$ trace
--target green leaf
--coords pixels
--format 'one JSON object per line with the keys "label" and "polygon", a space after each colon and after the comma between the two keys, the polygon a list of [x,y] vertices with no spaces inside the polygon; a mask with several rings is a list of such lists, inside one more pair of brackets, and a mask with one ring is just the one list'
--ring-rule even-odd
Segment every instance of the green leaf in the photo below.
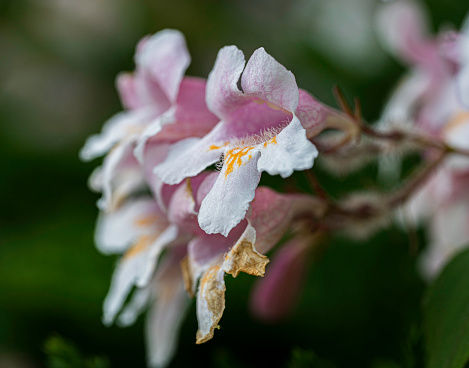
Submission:
{"label": "green leaf", "polygon": [[429,289],[424,302],[424,333],[426,342],[427,368],[462,368],[469,359],[469,250],[466,250],[453,259],[446,267],[438,278]]}

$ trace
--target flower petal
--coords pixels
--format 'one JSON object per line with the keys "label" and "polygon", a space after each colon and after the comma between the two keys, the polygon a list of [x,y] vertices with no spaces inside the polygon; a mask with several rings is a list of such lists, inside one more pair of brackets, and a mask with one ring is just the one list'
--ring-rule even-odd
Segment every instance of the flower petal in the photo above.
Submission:
{"label": "flower petal", "polygon": [[196,237],[189,242],[187,256],[182,265],[183,273],[187,290],[189,294],[194,294],[198,279],[210,266],[216,263],[222,263],[223,259],[222,255],[228,251],[235,244],[246,229],[246,221],[243,221],[231,231],[227,238],[220,234],[213,234],[209,235],[204,233]]}
{"label": "flower petal", "polygon": [[258,280],[252,293],[251,308],[254,314],[263,320],[270,321],[278,320],[284,318],[288,315],[298,298],[304,282],[304,278],[309,264],[307,255],[312,237],[302,236],[293,239],[282,247],[275,255],[266,275],[263,279]]}
{"label": "flower petal", "polygon": [[145,265],[146,257],[151,240],[151,237],[142,237],[120,260],[114,272],[111,283],[110,289],[105,299],[103,307],[103,323],[106,325],[111,325],[122,306],[135,283],[141,268]]}
{"label": "flower petal", "polygon": [[276,175],[280,174],[284,179],[289,176],[296,170],[304,170],[309,169],[313,166],[314,160],[318,154],[316,147],[307,139],[305,130],[302,126],[298,118],[294,117],[290,124],[286,127],[274,138],[260,146],[261,155],[257,163],[257,167],[259,171],[265,171],[272,175]]}
{"label": "flower petal", "polygon": [[243,73],[241,80],[241,86],[246,95],[253,96],[290,112],[294,113],[298,105],[299,97],[299,93],[295,78],[292,72],[288,70],[274,59],[274,58],[265,52],[264,48],[259,48],[253,54],[249,60]]}
{"label": "flower petal", "polygon": [[137,78],[140,71],[144,74],[143,78],[147,88],[153,95],[154,99],[150,101],[153,104],[160,105],[160,96],[164,95],[171,103],[176,101],[180,83],[190,62],[190,56],[188,52],[184,36],[179,31],[166,29],[146,39],[139,45],[135,57],[135,61],[137,65]]}
{"label": "flower petal", "polygon": [[117,324],[121,327],[127,327],[134,324],[139,315],[143,312],[148,305],[150,301],[151,293],[151,285],[147,286],[147,287],[135,290],[130,300],[124,308],[120,314],[117,320]]}
{"label": "flower petal", "polygon": [[217,162],[223,151],[223,147],[214,146],[225,138],[225,123],[219,123],[212,131],[203,138],[189,138],[178,142],[172,145],[165,161],[154,168],[154,171],[162,181],[168,184],[177,184],[187,177],[192,177],[197,175],[207,167]]}
{"label": "flower petal", "polygon": [[238,88],[237,83],[244,68],[245,62],[244,54],[235,46],[226,46],[219,51],[217,57],[214,67],[210,73],[207,81],[206,102],[209,109],[216,115],[222,118],[230,113],[246,101],[244,94]]}
{"label": "flower petal", "polygon": [[136,93],[135,79],[133,73],[120,73],[116,79],[116,87],[119,93],[120,98],[121,102],[125,109],[129,109],[131,110],[136,108],[141,107],[139,103],[137,94]]}
{"label": "flower petal", "polygon": [[401,0],[386,4],[383,4],[377,17],[377,30],[383,44],[391,53],[409,63],[429,62],[434,59],[438,51],[436,45],[427,41],[428,27],[428,20],[423,8],[417,2]]}
{"label": "flower petal", "polygon": [[102,210],[111,210],[118,207],[127,196],[133,192],[146,186],[143,173],[133,154],[132,143],[128,141],[116,146],[104,159],[102,167],[102,191],[103,195],[98,203],[98,207]]}
{"label": "flower petal", "polygon": [[219,233],[225,236],[244,218],[249,207],[249,203],[254,199],[255,191],[260,179],[260,173],[257,168],[258,164],[259,152],[252,147],[231,149],[225,153],[224,165],[214,185],[201,204],[198,218],[200,227],[208,234]]}
{"label": "flower petal", "polygon": [[314,217],[319,217],[325,209],[323,202],[309,195],[283,195],[278,193],[267,187],[259,187],[256,191],[256,196],[251,204],[252,210],[249,219],[251,225],[256,231],[256,248],[259,253],[265,254],[273,248],[281,239],[294,221],[305,216]]}
{"label": "flower petal", "polygon": [[84,146],[79,153],[81,161],[90,161],[107,153],[114,145],[132,134],[155,116],[155,112],[150,108],[144,108],[144,109],[122,112],[115,115],[104,124],[101,133],[90,136],[86,141]]}
{"label": "flower petal", "polygon": [[177,225],[171,224],[166,228],[150,246],[146,255],[144,263],[139,271],[136,279],[136,283],[138,287],[143,287],[147,285],[150,281],[157,264],[159,256],[166,247],[178,238],[179,231]]}
{"label": "flower petal", "polygon": [[205,94],[206,84],[205,80],[197,78],[187,77],[182,80],[176,102],[174,106],[152,122],[146,127],[138,141],[135,150],[136,157],[140,160],[147,140],[154,137],[153,142],[158,141],[158,142],[173,143],[182,139],[193,137],[202,137],[208,133],[220,120],[209,111],[205,103]]}
{"label": "flower petal", "polygon": [[205,272],[201,280],[197,296],[197,316],[199,328],[196,337],[196,344],[200,344],[210,340],[213,336],[215,328],[219,328],[218,323],[222,316],[225,306],[225,293],[224,272],[219,265],[214,265]]}
{"label": "flower petal", "polygon": [[234,277],[237,277],[240,272],[243,272],[251,275],[264,277],[265,267],[269,262],[269,258],[257,252],[254,245],[256,240],[256,231],[249,223],[244,232],[235,244],[226,255],[222,267],[225,272],[230,274]]}
{"label": "flower petal", "polygon": [[[148,362],[149,367],[166,367],[169,362],[175,354],[180,328],[185,316],[189,303],[189,299],[185,293],[180,274],[176,276],[173,271],[173,274],[158,280],[156,300],[147,317],[146,326],[146,335]],[[178,269],[177,265],[173,265],[175,269]]]}
{"label": "flower petal", "polygon": [[159,222],[163,227],[167,224],[166,219],[161,213],[155,201],[151,198],[144,198],[133,200],[126,203],[121,207],[114,211],[109,213],[100,213],[96,227],[95,240],[97,248],[104,254],[121,253],[140,236],[149,234],[155,231],[155,226],[157,227]]}

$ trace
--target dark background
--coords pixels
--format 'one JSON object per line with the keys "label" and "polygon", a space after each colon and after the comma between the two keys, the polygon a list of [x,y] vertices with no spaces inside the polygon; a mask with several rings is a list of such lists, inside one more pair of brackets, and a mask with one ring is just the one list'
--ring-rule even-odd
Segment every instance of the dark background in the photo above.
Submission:
{"label": "dark background", "polygon": [[[78,160],[78,151],[89,134],[98,132],[106,119],[121,109],[114,85],[115,74],[123,70],[132,70],[135,44],[143,36],[168,27],[181,30],[186,36],[192,59],[188,74],[207,77],[221,46],[235,44],[248,56],[260,45],[295,74],[298,85],[328,104],[335,105],[331,89],[339,83],[349,97],[360,96],[365,118],[371,122],[377,119],[387,97],[404,69],[380,50],[373,27],[373,12],[378,3],[372,0],[244,0],[237,1],[179,0],[165,1],[131,0],[0,0],[0,367],[43,367],[47,362],[43,344],[49,337],[59,335],[76,345],[84,355],[103,355],[109,359],[112,367],[144,367],[143,317],[131,328],[104,327],[101,323],[101,306],[108,287],[116,258],[102,256],[94,249],[93,232],[97,211],[95,204],[98,196],[87,189],[87,177],[99,161],[84,164]],[[179,350],[171,367],[226,367],[293,366],[292,349],[320,357],[319,366],[386,368],[418,364],[420,304],[424,286],[415,269],[415,257],[410,255],[408,235],[393,227],[368,240],[359,242],[340,236],[332,237],[323,257],[314,263],[308,275],[306,289],[292,317],[277,325],[264,325],[249,315],[248,302],[253,277],[241,275],[235,280],[227,276],[227,307],[214,340],[201,346],[195,346],[196,318],[193,305],[182,328]],[[449,24],[459,27],[468,9],[466,0],[427,0],[433,30]],[[318,174],[333,195],[376,185],[374,166],[348,180],[326,176],[318,165]],[[264,174],[263,182],[281,191],[286,184]],[[304,185],[302,173],[296,173],[292,180]]]}

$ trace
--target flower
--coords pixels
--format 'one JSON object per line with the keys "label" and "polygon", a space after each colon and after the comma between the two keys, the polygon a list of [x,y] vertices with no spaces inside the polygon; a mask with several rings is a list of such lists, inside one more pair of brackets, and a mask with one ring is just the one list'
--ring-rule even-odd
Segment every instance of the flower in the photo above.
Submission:
{"label": "flower", "polygon": [[[112,324],[118,314],[118,323],[125,326],[131,324],[146,307],[151,308],[147,320],[147,335],[149,365],[157,367],[166,365],[174,354],[178,330],[189,302],[184,290],[191,295],[196,294],[199,327],[196,339],[197,344],[211,339],[224,311],[225,302],[224,295],[225,291],[224,274],[228,273],[235,277],[241,272],[263,277],[268,260],[264,254],[274,246],[297,219],[311,217],[319,207],[312,197],[301,195],[281,195],[267,188],[259,187],[248,215],[225,237],[219,234],[207,234],[198,226],[197,212],[203,199],[216,181],[217,173],[199,175],[177,186],[162,188],[166,209],[162,209],[151,197],[131,198],[113,213],[104,212],[100,215],[96,232],[96,243],[102,252],[108,254],[112,253],[123,254],[115,269],[110,289],[103,306],[103,320],[105,324]],[[124,302],[135,285],[136,289],[127,305],[122,309]],[[159,260],[164,248],[167,252]]]}
{"label": "flower", "polygon": [[408,127],[413,126],[423,129],[428,133],[437,134],[458,108],[460,104],[455,83],[455,76],[460,64],[458,53],[460,42],[458,33],[451,31],[442,32],[435,38],[430,37],[424,10],[415,2],[408,0],[399,0],[382,6],[377,16],[378,30],[383,45],[399,60],[405,64],[412,67],[411,71],[398,86],[386,106],[380,120],[383,125],[403,124]]}
{"label": "flower", "polygon": [[[182,140],[171,146],[166,160],[155,167],[155,172],[165,183],[174,184],[181,182],[184,178],[194,176],[223,157],[220,173],[212,189],[202,203],[199,214],[199,223],[202,229],[208,233],[220,233],[226,236],[244,217],[254,196],[262,172],[265,171],[272,175],[290,176],[294,170],[303,170],[311,168],[317,153],[316,147],[307,139],[307,132],[317,132],[328,117],[329,110],[305,92],[298,89],[294,76],[261,48],[256,50],[245,66],[244,54],[233,45],[220,49],[215,65],[208,78],[206,96],[207,106],[221,120],[206,137]],[[237,88],[239,80],[242,90]]]}
{"label": "flower", "polygon": [[[385,6],[379,18],[383,37],[391,50],[396,56],[412,66],[412,72],[397,89],[386,107],[382,117],[382,125],[393,124],[400,121],[440,140],[451,147],[459,149],[469,149],[469,109],[464,103],[465,74],[469,59],[467,55],[468,45],[467,34],[448,31],[441,33],[434,39],[430,38],[423,11],[415,2],[401,0]],[[469,158],[462,156],[454,155],[447,158],[422,186],[405,207],[406,217],[415,223],[424,220],[429,221],[429,245],[424,251],[420,260],[420,269],[426,280],[436,276],[450,259],[460,250],[468,245],[469,234],[467,230],[469,201],[463,190],[468,185],[469,171]],[[433,159],[433,154],[429,151],[423,156],[424,160]]]}
{"label": "flower", "polygon": [[[96,171],[92,179],[92,188],[103,192],[103,196],[98,205],[103,209],[118,206],[125,196],[145,186],[138,163],[142,161],[147,144],[158,145],[171,143],[187,137],[200,137],[207,133],[218,120],[206,107],[204,98],[206,83],[203,79],[191,77],[183,77],[190,60],[184,37],[180,32],[173,30],[164,30],[152,36],[143,38],[138,44],[135,57],[136,69],[135,74],[120,74],[117,79],[117,86],[125,111],[116,115],[106,122],[101,133],[90,137],[79,154],[83,160],[90,160],[107,153],[101,168]],[[158,155],[161,161],[165,156],[166,151]],[[158,162],[153,156],[154,165]]]}

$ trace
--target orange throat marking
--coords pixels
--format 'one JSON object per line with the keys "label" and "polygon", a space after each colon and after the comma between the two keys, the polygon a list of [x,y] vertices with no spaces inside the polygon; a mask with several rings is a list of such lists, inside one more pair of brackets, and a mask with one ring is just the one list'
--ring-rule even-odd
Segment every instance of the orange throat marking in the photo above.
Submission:
{"label": "orange throat marking", "polygon": [[[225,154],[225,166],[226,164],[225,178],[234,171],[235,167],[239,167],[246,164],[252,157],[250,151],[256,147],[247,147],[241,148],[237,147],[227,151]],[[243,159],[246,155],[247,157],[243,163]]]}

